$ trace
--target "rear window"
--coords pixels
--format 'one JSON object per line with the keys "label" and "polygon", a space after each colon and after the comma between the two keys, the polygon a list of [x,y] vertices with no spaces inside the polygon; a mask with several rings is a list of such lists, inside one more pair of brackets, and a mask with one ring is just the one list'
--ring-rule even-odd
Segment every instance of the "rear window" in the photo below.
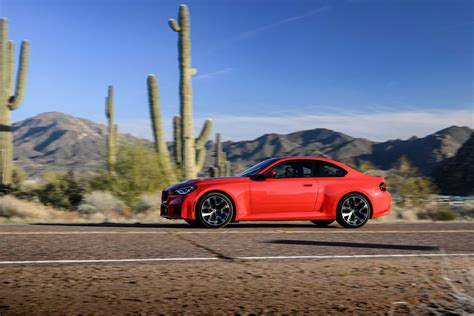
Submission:
{"label": "rear window", "polygon": [[344,177],[347,173],[347,171],[342,168],[335,165],[331,163],[322,161],[316,161],[315,165],[314,176],[317,177]]}

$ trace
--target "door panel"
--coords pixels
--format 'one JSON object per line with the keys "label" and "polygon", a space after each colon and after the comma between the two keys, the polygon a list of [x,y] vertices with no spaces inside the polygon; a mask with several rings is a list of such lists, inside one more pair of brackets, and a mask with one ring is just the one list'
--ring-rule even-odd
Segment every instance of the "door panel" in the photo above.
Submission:
{"label": "door panel", "polygon": [[313,211],[317,199],[318,185],[317,181],[313,178],[286,178],[282,179],[267,179],[263,181],[252,181],[250,185],[251,195],[251,214],[268,213],[303,212],[309,212]]}

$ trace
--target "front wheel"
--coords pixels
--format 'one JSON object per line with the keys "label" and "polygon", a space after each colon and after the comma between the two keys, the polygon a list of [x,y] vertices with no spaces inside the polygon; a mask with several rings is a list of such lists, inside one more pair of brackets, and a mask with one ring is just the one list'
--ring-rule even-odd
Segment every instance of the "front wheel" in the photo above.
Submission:
{"label": "front wheel", "polygon": [[335,221],[333,220],[312,220],[311,222],[317,226],[321,227],[325,227],[329,225]]}
{"label": "front wheel", "polygon": [[232,203],[230,199],[225,195],[221,193],[217,192],[212,192],[205,195],[200,201],[197,206],[195,215],[197,221],[205,227],[212,228],[220,228],[226,226],[232,219],[234,212],[234,208]]}
{"label": "front wheel", "polygon": [[356,193],[351,193],[343,198],[340,202],[338,206],[337,215],[337,222],[342,226],[348,228],[357,228],[361,227],[366,224],[370,217],[372,212],[370,204],[368,200],[363,195]]}

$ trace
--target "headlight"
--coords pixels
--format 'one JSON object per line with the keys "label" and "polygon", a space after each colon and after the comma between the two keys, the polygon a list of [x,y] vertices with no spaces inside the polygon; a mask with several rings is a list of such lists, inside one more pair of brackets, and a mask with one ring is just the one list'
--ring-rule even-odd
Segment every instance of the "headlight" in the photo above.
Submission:
{"label": "headlight", "polygon": [[187,187],[183,187],[175,190],[175,194],[184,195],[189,193],[195,190],[197,188],[194,186],[185,186]]}

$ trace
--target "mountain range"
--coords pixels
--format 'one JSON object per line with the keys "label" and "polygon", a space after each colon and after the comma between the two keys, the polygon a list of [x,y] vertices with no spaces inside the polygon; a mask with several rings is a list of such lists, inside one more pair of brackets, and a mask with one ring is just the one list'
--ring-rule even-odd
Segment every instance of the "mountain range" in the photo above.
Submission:
{"label": "mountain range", "polygon": [[[266,134],[253,140],[231,142],[227,141],[223,144],[223,148],[232,164],[234,173],[268,157],[296,155],[323,156],[339,160],[368,161],[382,169],[390,169],[401,156],[405,156],[425,175],[430,175],[446,162],[457,163],[454,157],[458,151],[472,135],[473,131],[470,127],[452,126],[421,138],[413,137],[406,140],[399,139],[382,142],[376,142],[362,138],[355,138],[342,133],[322,128],[300,131],[288,134]],[[30,175],[34,176],[50,170],[59,171],[75,170],[83,173],[101,171],[105,166],[105,143],[107,132],[106,126],[92,121],[57,112],[48,112],[18,122],[13,125],[15,155],[15,162]],[[122,141],[143,143],[148,146],[151,142],[128,134],[119,134]],[[207,146],[210,150],[208,154],[207,165],[213,164],[212,141],[208,141]],[[472,146],[465,150],[472,158]]]}

